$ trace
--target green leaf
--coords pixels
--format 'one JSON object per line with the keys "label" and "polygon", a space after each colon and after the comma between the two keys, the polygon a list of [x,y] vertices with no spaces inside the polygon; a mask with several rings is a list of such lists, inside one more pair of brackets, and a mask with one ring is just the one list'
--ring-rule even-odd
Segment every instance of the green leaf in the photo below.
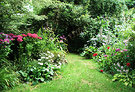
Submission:
{"label": "green leaf", "polygon": [[123,83],[127,86],[129,83],[127,82]]}

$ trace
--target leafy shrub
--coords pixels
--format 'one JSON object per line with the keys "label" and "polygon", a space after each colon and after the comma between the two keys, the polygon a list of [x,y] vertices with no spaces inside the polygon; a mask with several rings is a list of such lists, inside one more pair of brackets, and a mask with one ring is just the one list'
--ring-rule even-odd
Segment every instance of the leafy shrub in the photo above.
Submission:
{"label": "leafy shrub", "polygon": [[[13,42],[13,45],[9,48],[13,51],[8,55],[10,57],[7,59],[14,60],[12,63],[15,65],[19,65],[22,64],[20,65],[25,64],[23,65],[28,64],[26,63],[32,59],[37,59],[35,58],[39,57],[40,51],[40,46],[41,44],[37,41],[43,38],[39,37],[38,36],[37,34],[33,34],[29,33],[27,35],[25,34],[20,35],[16,35],[9,33],[11,34],[7,34],[10,36],[15,40],[11,41]],[[21,65],[20,67],[22,67]]]}
{"label": "leafy shrub", "polygon": [[88,47],[84,48],[86,49],[81,53],[81,56],[91,59],[92,59],[92,56],[94,53],[95,52],[98,50],[94,47],[90,46]]}
{"label": "leafy shrub", "polygon": [[40,60],[39,58],[37,63],[36,61],[34,65],[30,65],[27,70],[23,71],[21,70],[17,72],[20,74],[20,79],[25,82],[32,82],[32,84],[36,84],[40,82],[43,82],[52,80],[55,72],[57,69],[61,68],[61,65],[64,63],[68,63],[64,61],[66,60],[65,59],[63,54],[61,55],[57,53],[54,54],[49,51],[45,52],[47,53],[43,53],[41,54],[41,58]]}
{"label": "leafy shrub", "polygon": [[121,13],[124,9],[126,9],[125,1],[124,0],[118,1],[120,0],[99,0],[101,1],[97,0],[90,0],[90,1],[88,8],[89,12],[90,11],[93,16],[94,14],[93,18],[94,17],[102,15],[106,15],[104,14],[106,13],[111,16],[116,14],[117,15]]}
{"label": "leafy shrub", "polygon": [[19,21],[20,23],[21,18],[17,17],[13,17],[15,13],[16,14],[22,13],[25,11],[21,8],[23,7],[22,1],[18,0],[1,0],[0,3],[0,8],[1,6],[0,11],[1,11],[0,14],[0,27],[1,31],[6,33],[11,32],[16,32],[14,31],[18,32],[17,26],[16,23],[17,25]]}

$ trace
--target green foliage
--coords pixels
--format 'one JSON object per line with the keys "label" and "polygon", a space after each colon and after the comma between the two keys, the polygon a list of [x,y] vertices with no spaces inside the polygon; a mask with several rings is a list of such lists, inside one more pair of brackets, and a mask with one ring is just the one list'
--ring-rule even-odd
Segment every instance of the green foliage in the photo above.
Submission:
{"label": "green foliage", "polygon": [[0,59],[1,57],[0,62],[0,69],[2,66],[4,62],[6,64],[7,63],[6,60],[8,57],[8,56],[11,52],[12,51],[10,47],[11,47],[12,43],[13,44],[11,40],[12,40],[14,39],[10,36],[8,36],[8,35],[1,32],[0,35]]}
{"label": "green foliage", "polygon": [[0,89],[3,90],[1,89],[6,89],[10,87],[13,87],[19,83],[19,81],[17,77],[17,74],[15,72],[8,68],[3,67],[1,68],[0,69]]}
{"label": "green foliage", "polygon": [[49,81],[53,79],[54,73],[57,69],[60,69],[62,64],[65,63],[65,58],[63,54],[60,54],[55,52],[54,54],[49,51],[45,52],[47,53],[42,53],[41,55],[41,59],[38,59],[38,63],[37,61],[33,64],[35,65],[33,65],[29,63],[29,65],[28,65],[29,67],[25,70],[23,71],[21,70],[17,72],[20,74],[20,79],[25,82],[30,82],[35,85],[36,84],[40,82],[42,82]]}
{"label": "green foliage", "polygon": [[1,10],[0,15],[0,27],[1,31],[7,33],[8,32],[12,32],[16,30],[17,31],[18,31],[17,28],[16,23],[20,20],[19,16],[18,18],[12,17],[15,15],[13,14],[22,13],[24,12],[22,8],[22,1],[18,0],[1,0],[0,3],[0,12]]}
{"label": "green foliage", "polygon": [[84,48],[86,49],[81,53],[81,56],[91,59],[92,59],[92,56],[94,53],[95,52],[98,50],[94,47],[90,46],[88,47]]}
{"label": "green foliage", "polygon": [[116,14],[117,15],[121,13],[125,8],[126,10],[125,0],[120,0],[122,1],[118,0],[99,0],[101,1],[97,0],[90,0],[90,1],[88,8],[89,12],[90,11],[92,15],[95,15],[93,17],[101,15],[103,15],[107,14],[111,16]]}

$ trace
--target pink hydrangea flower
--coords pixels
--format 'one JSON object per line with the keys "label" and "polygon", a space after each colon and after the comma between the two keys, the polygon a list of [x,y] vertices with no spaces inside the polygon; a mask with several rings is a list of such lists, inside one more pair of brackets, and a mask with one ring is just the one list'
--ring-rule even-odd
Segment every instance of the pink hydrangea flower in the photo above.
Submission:
{"label": "pink hydrangea flower", "polygon": [[37,37],[38,39],[42,39],[42,37]]}
{"label": "pink hydrangea flower", "polygon": [[31,34],[31,37],[34,38],[38,38],[38,35],[34,33],[35,34]]}
{"label": "pink hydrangea flower", "polygon": [[22,38],[18,38],[17,40],[18,42],[22,42],[23,41]]}
{"label": "pink hydrangea flower", "polygon": [[27,35],[26,34],[22,34],[23,37],[27,37]]}
{"label": "pink hydrangea flower", "polygon": [[24,38],[20,35],[16,36],[19,38]]}
{"label": "pink hydrangea flower", "polygon": [[30,38],[32,34],[31,33],[27,33],[27,34]]}

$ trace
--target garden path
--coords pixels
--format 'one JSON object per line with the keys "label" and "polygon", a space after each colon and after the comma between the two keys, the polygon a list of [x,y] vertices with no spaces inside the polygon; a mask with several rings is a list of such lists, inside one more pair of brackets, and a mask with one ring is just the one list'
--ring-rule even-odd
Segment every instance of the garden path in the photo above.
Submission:
{"label": "garden path", "polygon": [[89,59],[84,59],[84,58],[74,54],[69,54],[65,56],[69,64],[63,65],[62,69],[61,69],[57,72],[58,74],[58,76],[55,76],[54,80],[50,82],[46,83],[41,83],[35,86],[28,86],[28,85],[24,87],[24,86],[20,88],[16,88],[10,91],[10,92],[135,92],[135,90],[133,91],[133,89],[129,87],[127,87],[118,82],[112,82],[110,78],[106,77],[104,73],[100,72],[98,69],[98,65],[93,61]]}

